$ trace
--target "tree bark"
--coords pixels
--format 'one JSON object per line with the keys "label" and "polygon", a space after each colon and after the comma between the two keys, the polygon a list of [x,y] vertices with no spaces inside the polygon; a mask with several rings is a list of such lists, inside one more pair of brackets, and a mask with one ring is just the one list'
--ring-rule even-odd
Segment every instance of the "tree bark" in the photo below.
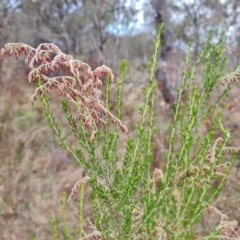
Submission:
{"label": "tree bark", "polygon": [[175,102],[176,96],[176,91],[172,86],[171,81],[168,75],[167,70],[168,63],[170,55],[172,51],[172,36],[170,31],[168,30],[167,25],[168,13],[167,9],[166,0],[152,0],[152,4],[154,9],[155,9],[155,23],[158,28],[159,24],[164,23],[165,25],[165,29],[163,33],[162,34],[161,44],[161,48],[158,61],[158,64],[155,75],[158,85],[159,89],[160,89],[164,99],[166,103],[170,104],[171,108],[173,108],[173,103]]}

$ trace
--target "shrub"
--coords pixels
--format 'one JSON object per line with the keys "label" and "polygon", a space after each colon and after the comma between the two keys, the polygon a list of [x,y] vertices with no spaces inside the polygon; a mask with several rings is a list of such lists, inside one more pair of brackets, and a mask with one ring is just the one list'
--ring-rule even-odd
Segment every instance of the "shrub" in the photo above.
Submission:
{"label": "shrub", "polygon": [[[211,32],[197,59],[191,63],[190,59],[191,49],[190,45],[186,56],[181,85],[178,91],[178,97],[172,112],[173,119],[169,129],[169,148],[165,154],[166,162],[164,169],[152,169],[151,165],[153,161],[153,147],[152,138],[155,132],[154,110],[156,85],[154,78],[158,52],[160,48],[163,24],[158,30],[153,57],[148,66],[150,75],[148,86],[143,88],[145,100],[139,111],[141,119],[135,126],[135,135],[129,132],[123,121],[122,103],[123,99],[123,79],[127,64],[124,59],[120,66],[120,74],[117,84],[117,112],[116,116],[110,112],[111,106],[109,98],[110,90],[110,82],[115,82],[115,77],[109,68],[104,65],[93,70],[87,64],[61,52],[59,48],[53,44],[41,44],[35,49],[25,44],[11,43],[5,45],[0,52],[0,60],[6,55],[25,56],[30,71],[28,78],[30,83],[36,81],[38,85],[31,99],[32,103],[38,96],[42,103],[50,126],[60,141],[60,145],[72,154],[80,166],[84,168],[87,176],[76,183],[67,201],[70,202],[80,188],[83,196],[86,185],[91,186],[91,202],[95,221],[91,224],[92,232],[88,234],[80,226],[80,239],[92,239],[191,239],[196,238],[194,227],[201,219],[205,210],[217,214],[220,218],[219,224],[211,229],[208,236],[199,237],[198,239],[238,239],[236,231],[237,221],[226,221],[225,216],[210,204],[221,190],[232,166],[238,149],[227,146],[230,136],[229,130],[225,128],[222,118],[223,104],[231,88],[232,84],[237,82],[240,77],[239,67],[231,73],[224,75],[224,68],[226,60],[223,55],[223,33],[218,44],[213,44],[213,38]],[[62,108],[72,132],[79,142],[79,147],[74,149],[67,143],[67,137],[63,135],[50,109],[50,102],[47,92],[55,89],[61,99]],[[128,136],[126,147],[123,160],[119,158],[118,142],[121,131]],[[196,70],[201,63],[205,65],[202,74],[202,83],[198,84],[196,80]],[[221,93],[217,101],[211,104],[211,93],[217,90]],[[64,233],[65,239],[70,239],[66,218],[64,216]],[[207,130],[204,123],[211,115],[213,120]],[[55,220],[55,240],[60,238]],[[103,76],[105,79],[105,93],[101,92]],[[182,100],[183,92],[187,93],[187,101]],[[80,223],[83,224],[84,219],[80,211]],[[82,210],[83,198],[81,198],[80,209]],[[63,216],[66,207],[64,202],[63,207]],[[230,158],[224,155],[230,153]],[[224,84],[224,88],[219,87]]]}

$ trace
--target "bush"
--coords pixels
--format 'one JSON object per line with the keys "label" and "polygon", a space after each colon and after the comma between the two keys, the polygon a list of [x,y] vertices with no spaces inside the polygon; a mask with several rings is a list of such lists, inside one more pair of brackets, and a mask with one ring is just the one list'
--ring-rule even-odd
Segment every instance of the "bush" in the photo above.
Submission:
{"label": "bush", "polygon": [[[117,84],[117,112],[116,116],[110,112],[111,106],[109,98],[110,90],[110,82],[115,82],[115,77],[109,68],[103,65],[93,71],[87,64],[61,52],[59,48],[53,44],[41,44],[35,49],[25,44],[10,43],[0,50],[0,60],[6,55],[25,55],[30,71],[28,78],[30,83],[36,81],[38,85],[31,99],[33,103],[38,97],[42,103],[50,126],[60,141],[60,145],[72,154],[80,166],[84,168],[87,176],[76,183],[67,201],[69,203],[80,188],[82,197],[86,184],[91,186],[91,202],[94,215],[94,222],[90,223],[92,230],[89,234],[85,233],[83,227],[84,218],[82,214],[83,200],[81,196],[80,208],[80,239],[190,239],[239,239],[236,232],[237,221],[227,221],[222,213],[210,204],[220,192],[233,165],[236,154],[240,149],[227,146],[230,136],[229,130],[224,127],[222,112],[224,108],[224,100],[227,96],[233,83],[237,82],[240,77],[239,67],[230,74],[224,75],[224,68],[226,60],[223,56],[223,33],[218,44],[213,44],[213,38],[211,33],[197,59],[192,64],[190,60],[191,44],[186,56],[181,85],[178,91],[178,97],[172,112],[173,121],[169,129],[169,148],[165,154],[166,162],[164,169],[152,169],[153,157],[153,147],[152,138],[155,132],[154,112],[156,84],[154,80],[157,57],[161,43],[161,34],[164,28],[162,24],[158,30],[153,57],[148,66],[150,75],[148,86],[143,89],[145,100],[139,111],[141,119],[135,126],[135,133],[130,133],[122,121],[123,117],[122,109],[123,93],[122,89],[124,74],[127,64],[124,59],[120,66],[120,74]],[[55,90],[61,98],[62,108],[72,132],[79,142],[79,147],[74,149],[70,146],[54,118],[54,113],[50,109],[50,102],[47,91]],[[220,222],[209,232],[208,236],[197,237],[195,233],[195,224],[200,222],[205,210],[220,216]],[[126,147],[123,160],[119,158],[118,142],[121,131],[128,136]],[[64,234],[65,239],[71,239],[65,215],[66,199],[64,197],[63,210]],[[196,80],[196,70],[200,64],[204,64],[202,75],[202,83],[198,84]],[[210,105],[211,95],[217,88],[221,93],[219,99],[214,103]],[[209,116],[213,117],[210,128],[206,129],[205,123]],[[55,231],[55,239],[60,239],[56,221],[54,221]],[[103,77],[105,77],[105,88],[104,95],[101,90]],[[187,100],[182,100],[183,92],[187,95]],[[230,153],[230,158],[224,155]],[[105,101],[101,100],[103,94]],[[224,84],[224,88],[219,87]]]}

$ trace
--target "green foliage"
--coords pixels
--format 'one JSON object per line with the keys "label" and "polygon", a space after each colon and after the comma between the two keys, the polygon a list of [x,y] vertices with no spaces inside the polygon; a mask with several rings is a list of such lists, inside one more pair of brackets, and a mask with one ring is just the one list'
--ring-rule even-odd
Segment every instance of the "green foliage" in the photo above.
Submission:
{"label": "green foliage", "polygon": [[[85,169],[90,178],[89,182],[92,188],[91,196],[94,214],[94,225],[101,233],[104,239],[137,239],[140,235],[140,239],[156,239],[158,230],[162,228],[162,239],[190,239],[194,237],[193,226],[201,219],[203,212],[210,204],[220,191],[227,177],[227,173],[222,173],[218,187],[213,187],[213,181],[218,178],[216,169],[222,162],[222,154],[230,137],[229,131],[224,126],[222,122],[222,111],[224,106],[221,104],[229,92],[230,87],[224,90],[216,103],[209,104],[211,93],[216,87],[219,80],[223,75],[225,60],[222,55],[223,49],[223,33],[218,45],[214,45],[211,33],[197,59],[190,65],[191,43],[186,58],[182,81],[178,93],[178,98],[173,111],[173,121],[170,129],[169,148],[166,154],[166,166],[159,186],[157,187],[150,167],[153,160],[153,151],[152,137],[155,131],[154,124],[155,93],[156,87],[154,76],[157,59],[161,41],[161,34],[163,30],[163,24],[158,30],[154,54],[151,61],[148,65],[150,74],[149,86],[143,89],[145,100],[143,106],[138,109],[142,119],[136,125],[136,138],[129,137],[126,148],[125,154],[121,168],[116,167],[119,160],[117,147],[118,135],[118,125],[113,131],[107,118],[103,132],[99,130],[97,138],[93,142],[89,141],[89,136],[86,129],[79,122],[80,130],[73,123],[66,99],[62,101],[64,111],[74,134],[79,139],[80,145],[89,153],[88,160],[84,157],[79,148],[76,154],[78,161]],[[120,77],[118,82],[117,111],[118,118],[122,120],[122,94],[123,78],[126,67],[125,59],[120,65]],[[203,76],[203,85],[196,85],[196,68],[204,62]],[[205,120],[215,112],[215,117],[208,132],[202,135],[202,130]],[[61,141],[61,145],[66,148],[64,140],[50,118],[51,114],[46,111],[51,126]],[[111,107],[109,102],[110,84],[111,79],[107,78],[105,96],[107,110]],[[215,143],[212,150],[209,150],[214,143],[215,134],[221,130],[223,139],[220,145]],[[183,103],[182,96],[184,91],[188,93],[188,99]],[[224,163],[228,168],[228,172],[233,163],[233,157],[228,163]],[[176,137],[180,138],[177,143]],[[179,196],[174,195],[177,191]],[[191,71],[189,65],[193,66]],[[136,211],[139,207],[142,210]]]}
{"label": "green foliage", "polygon": [[52,224],[53,224],[54,234],[54,240],[59,240],[60,239],[59,236],[59,232],[57,219],[53,219]]}
{"label": "green foliage", "polygon": [[66,201],[67,197],[66,193],[63,194],[62,205],[62,221],[64,225],[63,228],[63,233],[64,237],[66,240],[70,240],[71,238],[69,233],[69,229],[68,224],[66,218]]}
{"label": "green foliage", "polygon": [[[83,239],[174,239],[191,239],[195,238],[194,227],[201,219],[204,212],[221,190],[234,162],[235,152],[240,149],[227,147],[230,136],[229,130],[225,128],[222,117],[223,103],[230,90],[230,84],[221,92],[217,102],[211,103],[211,94],[219,86],[220,79],[224,79],[224,68],[226,60],[223,56],[223,33],[218,44],[213,43],[212,32],[209,36],[202,50],[195,61],[191,63],[191,43],[186,56],[181,85],[178,91],[178,97],[172,112],[172,121],[169,131],[169,148],[165,154],[166,162],[164,170],[158,169],[152,170],[151,166],[153,162],[153,147],[152,138],[155,132],[155,124],[154,117],[156,84],[154,78],[158,54],[161,44],[161,35],[164,30],[163,24],[158,29],[153,57],[148,66],[150,75],[148,85],[142,89],[145,99],[143,105],[138,109],[142,119],[135,125],[135,137],[128,138],[123,159],[119,158],[119,130],[124,128],[120,121],[124,118],[122,109],[123,93],[122,89],[124,75],[127,65],[125,59],[120,66],[120,75],[117,85],[117,120],[109,114],[111,108],[110,99],[110,75],[105,80],[105,116],[102,127],[97,129],[93,139],[91,130],[82,121],[77,121],[70,107],[69,98],[62,98],[62,108],[69,125],[73,134],[79,142],[79,148],[73,149],[67,142],[67,137],[63,135],[50,110],[50,102],[45,93],[41,92],[41,101],[50,126],[60,141],[60,146],[69,151],[86,172],[87,178],[80,181],[75,185],[69,200],[70,201],[78,188],[81,188],[79,223],[79,236]],[[94,231],[88,235],[83,231],[83,195],[86,182],[91,186],[91,199],[94,221],[91,226]],[[66,217],[66,195],[64,195],[62,209],[63,234],[65,239],[71,239]],[[227,236],[219,225],[206,239],[213,239],[218,235]],[[197,82],[196,73],[199,66],[203,66],[202,75],[202,82]],[[54,239],[59,239],[59,227],[54,220]],[[204,122],[211,116],[211,126],[207,129]],[[44,83],[38,78],[39,89],[43,89]],[[226,153],[232,153],[232,158],[228,159],[222,155]],[[187,99],[183,98],[183,92],[187,93]],[[90,110],[86,108],[84,113]]]}

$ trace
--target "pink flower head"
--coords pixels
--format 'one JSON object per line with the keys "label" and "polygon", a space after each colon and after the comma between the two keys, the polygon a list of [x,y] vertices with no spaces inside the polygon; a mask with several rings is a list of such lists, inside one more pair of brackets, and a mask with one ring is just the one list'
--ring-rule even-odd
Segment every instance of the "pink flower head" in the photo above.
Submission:
{"label": "pink flower head", "polygon": [[21,55],[26,56],[25,61],[30,71],[28,75],[28,79],[30,84],[37,80],[41,80],[42,86],[37,87],[31,98],[32,103],[36,99],[38,94],[43,94],[51,90],[55,90],[59,96],[63,96],[67,99],[70,110],[73,112],[74,118],[81,120],[90,131],[92,131],[91,139],[94,140],[97,132],[97,126],[100,122],[104,127],[106,123],[106,118],[108,118],[116,125],[120,126],[121,130],[127,134],[128,134],[128,128],[105,108],[104,103],[101,99],[103,94],[100,88],[102,87],[102,77],[109,77],[112,82],[114,82],[115,78],[110,68],[104,65],[101,66],[92,71],[89,65],[82,61],[73,59],[71,55],[64,54],[56,45],[47,43],[41,44],[36,48],[32,48],[31,46],[21,43],[9,43],[4,46],[4,48],[0,49],[0,61],[7,55],[15,55],[17,59]]}

